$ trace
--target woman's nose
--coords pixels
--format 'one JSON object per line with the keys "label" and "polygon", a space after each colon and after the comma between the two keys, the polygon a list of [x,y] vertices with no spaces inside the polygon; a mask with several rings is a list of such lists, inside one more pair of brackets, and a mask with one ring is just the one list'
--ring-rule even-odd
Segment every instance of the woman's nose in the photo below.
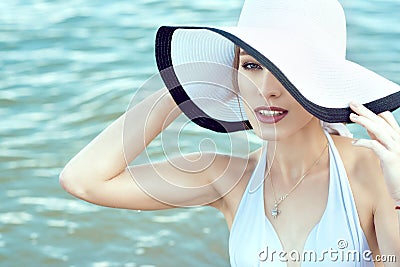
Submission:
{"label": "woman's nose", "polygon": [[263,77],[261,86],[259,89],[261,95],[267,99],[273,97],[278,97],[282,94],[282,90],[285,90],[281,83],[278,81],[272,73],[266,70],[265,71]]}

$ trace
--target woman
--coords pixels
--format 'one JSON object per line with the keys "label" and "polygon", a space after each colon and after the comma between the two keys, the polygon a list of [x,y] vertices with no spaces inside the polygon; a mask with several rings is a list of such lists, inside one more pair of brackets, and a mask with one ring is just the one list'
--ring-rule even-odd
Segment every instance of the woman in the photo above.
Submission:
{"label": "woman", "polygon": [[[346,44],[345,21],[340,4],[335,0],[297,0],[265,1],[247,0],[244,5],[238,27],[222,29],[208,28],[162,27],[157,34],[156,55],[161,75],[168,89],[159,90],[128,111],[114,122],[73,158],[60,174],[60,182],[66,190],[77,197],[99,205],[121,208],[148,210],[165,209],[181,206],[210,205],[222,212],[231,231],[229,247],[231,266],[373,266],[373,260],[385,255],[400,256],[399,212],[395,207],[400,204],[400,128],[389,111],[400,107],[400,86],[345,59]],[[223,155],[205,154],[184,155],[171,162],[126,167],[135,157],[182,112],[199,125],[220,132],[231,132],[253,128],[255,133],[266,142],[263,148],[244,158]],[[345,128],[340,124],[330,124],[323,121],[339,123],[352,121],[366,128],[373,140],[355,140],[328,132],[342,133]],[[394,262],[376,262],[375,266],[399,266]],[[349,106],[351,99],[364,103],[372,110],[354,102]]]}

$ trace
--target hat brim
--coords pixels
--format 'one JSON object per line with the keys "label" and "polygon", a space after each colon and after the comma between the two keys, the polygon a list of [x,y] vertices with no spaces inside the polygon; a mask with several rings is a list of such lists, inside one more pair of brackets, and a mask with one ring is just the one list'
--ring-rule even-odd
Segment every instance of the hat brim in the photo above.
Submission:
{"label": "hat brim", "polygon": [[[156,61],[163,80],[177,104],[188,117],[198,125],[217,132],[232,132],[252,128],[241,110],[241,101],[238,101],[232,86],[227,79],[233,82],[232,73],[229,69],[233,67],[234,45],[239,46],[269,70],[295,99],[309,112],[316,117],[327,122],[345,122],[350,123],[349,116],[351,112],[348,104],[354,100],[364,105],[377,114],[387,110],[392,111],[400,107],[400,86],[373,72],[330,51],[320,40],[316,40],[311,36],[285,35],[282,31],[275,29],[264,29],[260,35],[260,29],[242,28],[237,27],[227,28],[195,27],[169,27],[163,26],[158,30],[156,38]],[[199,74],[206,84],[192,83],[190,81],[199,81]],[[226,90],[217,89],[216,82],[223,77],[220,87]],[[221,98],[222,106],[217,108],[214,102]],[[187,68],[188,64],[196,64],[195,68]],[[191,70],[194,77],[187,78]],[[210,85],[206,82],[208,74],[210,78]],[[222,91],[227,92],[225,96],[221,96]],[[214,100],[206,102],[208,98]]]}

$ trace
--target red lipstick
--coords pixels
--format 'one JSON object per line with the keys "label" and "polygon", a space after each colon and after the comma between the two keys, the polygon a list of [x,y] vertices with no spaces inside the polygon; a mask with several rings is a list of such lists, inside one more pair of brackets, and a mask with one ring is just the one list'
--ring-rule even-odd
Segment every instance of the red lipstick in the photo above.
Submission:
{"label": "red lipstick", "polygon": [[268,107],[262,106],[264,107],[259,107],[254,110],[257,118],[260,122],[270,124],[278,123],[280,121],[288,114],[288,111],[284,109],[277,107]]}

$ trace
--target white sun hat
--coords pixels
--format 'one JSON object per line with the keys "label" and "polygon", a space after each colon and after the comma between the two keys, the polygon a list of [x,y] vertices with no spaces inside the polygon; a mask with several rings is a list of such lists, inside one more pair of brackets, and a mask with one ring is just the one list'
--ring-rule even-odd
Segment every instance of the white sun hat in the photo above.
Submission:
{"label": "white sun hat", "polygon": [[244,102],[238,97],[234,84],[233,64],[236,46],[243,49],[271,72],[297,101],[309,112],[322,121],[332,123],[350,122],[349,117],[350,112],[349,103],[354,100],[365,105],[375,113],[379,113],[388,110],[392,111],[400,107],[400,86],[377,74],[357,64],[346,59],[346,21],[343,9],[338,0],[245,0],[237,27],[159,27],[156,38],[156,61],[163,80],[177,104],[188,117],[200,126],[219,132],[232,132],[252,128],[243,111]]}

